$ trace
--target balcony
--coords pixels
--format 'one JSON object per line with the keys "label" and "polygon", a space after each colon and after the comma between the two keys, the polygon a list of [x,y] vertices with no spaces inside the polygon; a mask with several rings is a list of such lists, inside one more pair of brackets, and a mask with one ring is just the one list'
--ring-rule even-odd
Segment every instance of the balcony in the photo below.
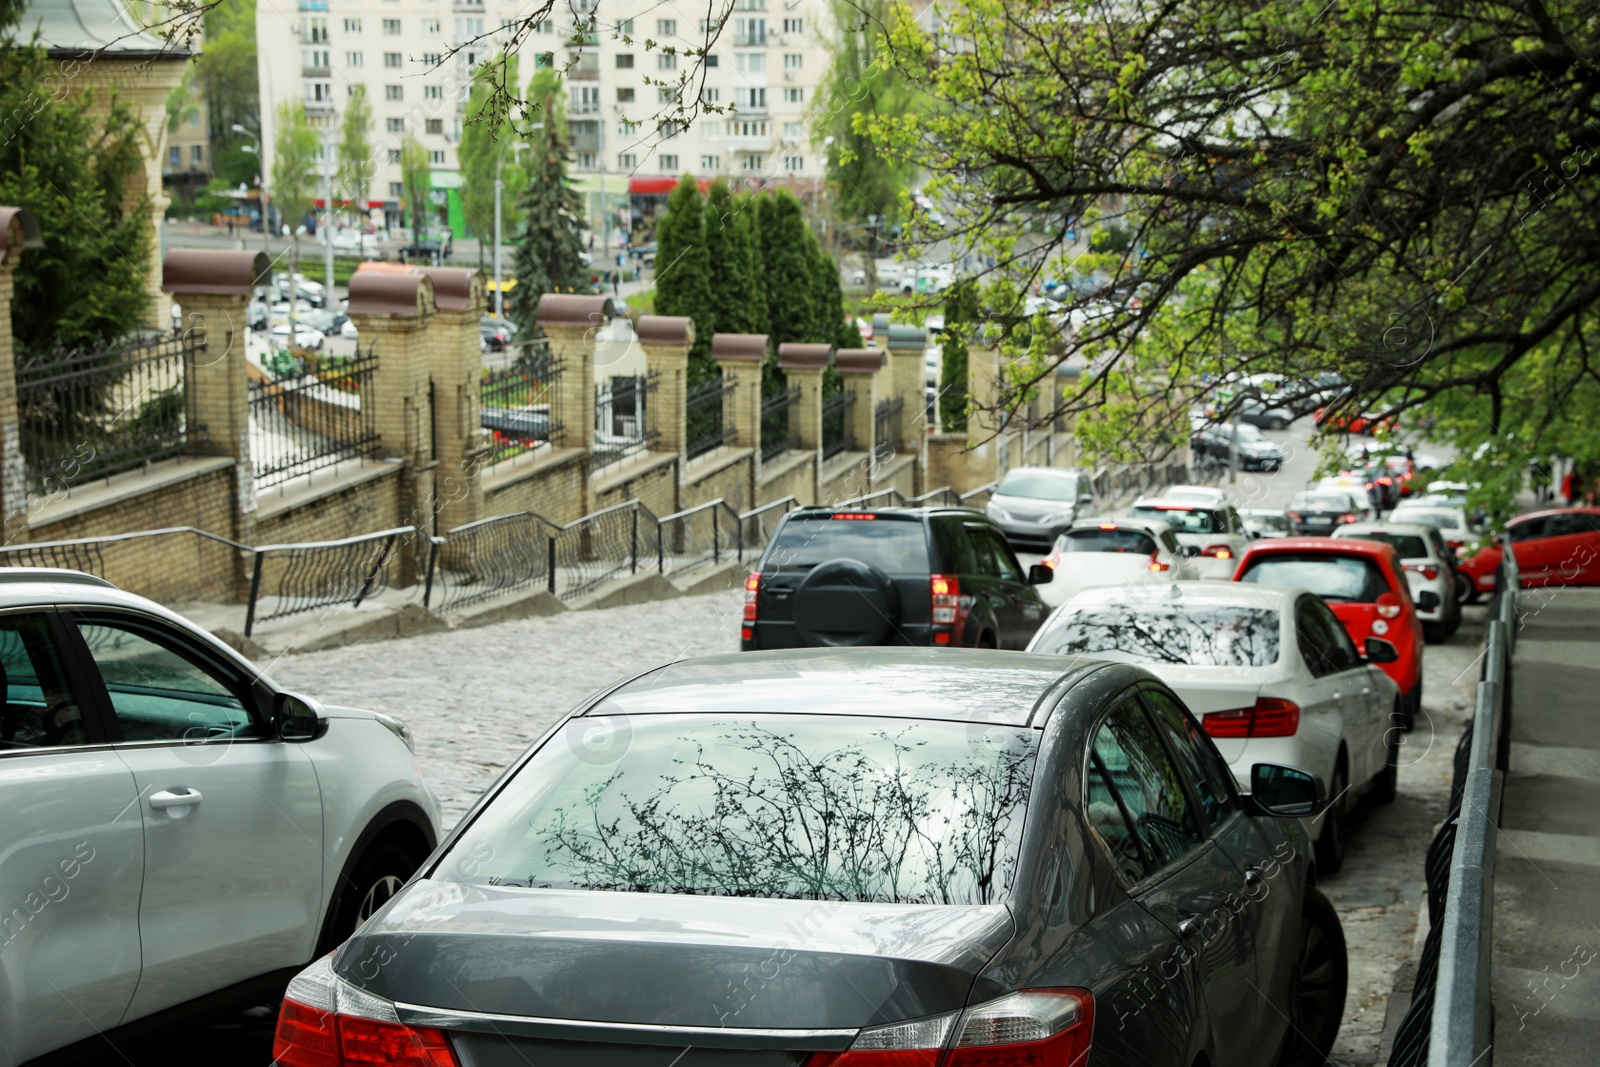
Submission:
{"label": "balcony", "polygon": [[311,66],[302,67],[302,78],[324,80],[331,78],[331,69],[326,66],[315,67]]}
{"label": "balcony", "polygon": [[599,80],[599,73],[598,69],[590,69],[572,68],[565,73],[568,80],[575,81],[591,82]]}
{"label": "balcony", "polygon": [[600,134],[598,122],[590,121],[571,122],[569,129],[571,140],[571,149],[575,152],[598,152],[600,145]]}
{"label": "balcony", "polygon": [[736,33],[733,38],[733,47],[765,47],[767,43],[767,33],[747,33]]}
{"label": "balcony", "polygon": [[308,115],[333,114],[335,109],[334,103],[330,100],[316,100],[306,99],[304,103],[305,109]]}

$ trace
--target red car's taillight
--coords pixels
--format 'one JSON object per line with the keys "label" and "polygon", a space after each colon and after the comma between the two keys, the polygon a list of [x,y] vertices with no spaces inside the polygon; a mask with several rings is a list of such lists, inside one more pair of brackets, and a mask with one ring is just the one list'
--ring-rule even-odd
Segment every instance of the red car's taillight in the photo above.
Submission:
{"label": "red car's taillight", "polygon": [[913,1022],[861,1030],[850,1049],[843,1052],[813,1052],[804,1067],[933,1067],[940,1063],[947,1043],[951,1049],[942,1062],[948,1067],[1081,1067],[1090,1049],[1093,1029],[1093,997],[1089,991],[1078,989],[1042,989],[1017,992],[966,1010],[958,1018],[956,1013]]}
{"label": "red car's taillight", "polygon": [[1301,710],[1297,704],[1281,698],[1259,697],[1253,707],[1207,713],[1202,718],[1202,725],[1207,734],[1215,738],[1254,738],[1291,736],[1297,733]]}
{"label": "red car's taillight", "polygon": [[1402,607],[1399,597],[1390,591],[1380,595],[1375,602],[1376,613],[1383,619],[1395,619],[1400,615]]}
{"label": "red car's taillight", "polygon": [[358,1067],[369,1064],[382,1064],[391,1067],[460,1067],[443,1031],[400,1023],[390,1002],[343,983],[333,974],[330,957],[325,957],[293,978],[285,995],[274,1036],[273,1053],[275,1067]]}
{"label": "red car's taillight", "polygon": [[1166,572],[1170,570],[1171,564],[1163,561],[1159,559],[1159,550],[1151,552],[1149,568],[1150,572]]}
{"label": "red car's taillight", "polygon": [[753,624],[757,620],[758,598],[760,589],[761,577],[759,573],[753,573],[747,577],[745,584],[743,615],[743,623],[741,631],[741,638],[745,640],[753,639]]}
{"label": "red car's taillight", "polygon": [[1302,517],[1301,513],[1294,511],[1290,511],[1288,514],[1290,519],[1295,522],[1301,521]]}

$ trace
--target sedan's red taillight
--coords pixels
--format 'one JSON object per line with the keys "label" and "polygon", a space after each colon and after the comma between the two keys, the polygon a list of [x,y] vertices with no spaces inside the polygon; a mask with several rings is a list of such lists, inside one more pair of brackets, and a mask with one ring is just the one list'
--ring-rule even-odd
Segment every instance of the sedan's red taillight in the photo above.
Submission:
{"label": "sedan's red taillight", "polygon": [[862,1030],[848,1051],[814,1053],[805,1061],[805,1067],[935,1067],[941,1063],[946,1067],[1081,1067],[1090,1049],[1093,1029],[1093,995],[1086,989],[1037,989],[1014,993],[958,1013]]}
{"label": "sedan's red taillight", "polygon": [[1214,544],[1206,547],[1201,554],[1204,557],[1228,560],[1232,557],[1231,547],[1225,544]]}
{"label": "sedan's red taillight", "polygon": [[1350,524],[1359,521],[1359,516],[1353,513],[1346,513],[1338,516],[1338,522],[1342,524]]}
{"label": "sedan's red taillight", "polygon": [[753,625],[757,620],[758,602],[761,580],[760,573],[753,573],[746,577],[741,635],[742,640],[749,640],[753,638]]}
{"label": "sedan's red taillight", "polygon": [[1438,568],[1430,564],[1403,564],[1405,570],[1420,574],[1425,579],[1431,581],[1438,577],[1439,572]]}
{"label": "sedan's red taillight", "polygon": [[1253,738],[1293,736],[1299,728],[1300,707],[1291,701],[1279,698],[1259,697],[1253,707],[1208,713],[1202,717],[1202,725],[1207,734],[1215,738]]}
{"label": "sedan's red taillight", "polygon": [[395,1067],[460,1067],[443,1031],[399,1022],[392,1003],[341,982],[332,971],[331,958],[326,956],[292,979],[282,1004],[272,1046],[275,1067],[361,1067],[372,1063]]}

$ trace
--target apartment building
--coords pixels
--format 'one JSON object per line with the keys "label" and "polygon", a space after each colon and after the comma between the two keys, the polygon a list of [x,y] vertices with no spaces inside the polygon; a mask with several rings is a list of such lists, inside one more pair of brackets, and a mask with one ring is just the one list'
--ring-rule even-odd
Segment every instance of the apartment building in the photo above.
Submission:
{"label": "apartment building", "polygon": [[[595,7],[594,0],[560,0],[555,16],[540,23],[518,52],[524,87],[538,65],[565,69],[574,179],[589,201],[591,227],[616,232],[648,215],[669,180],[687,172],[705,180],[725,175],[753,186],[776,182],[807,187],[822,176],[824,156],[811,145],[807,116],[828,63],[827,36],[835,31],[825,0],[732,0],[712,10],[725,17],[720,33],[688,91],[722,113],[703,113],[682,129],[658,129],[658,119],[671,108],[676,84],[699,60],[681,53],[705,46],[707,8],[673,0],[605,0],[594,33],[573,33]],[[398,226],[402,195],[400,149],[405,134],[413,134],[431,154],[435,210],[460,233],[458,147],[473,69],[498,52],[518,20],[538,7],[509,0],[297,0],[297,11],[265,4],[258,7],[258,44],[264,135],[269,166],[276,106],[289,99],[303,99],[314,126],[322,130],[332,154],[346,100],[363,83],[373,111],[375,175],[369,205],[374,219]]]}

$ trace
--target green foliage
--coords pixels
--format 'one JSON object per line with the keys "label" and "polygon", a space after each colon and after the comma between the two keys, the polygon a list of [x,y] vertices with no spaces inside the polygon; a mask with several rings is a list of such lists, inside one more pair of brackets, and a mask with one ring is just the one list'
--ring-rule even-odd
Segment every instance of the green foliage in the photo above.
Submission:
{"label": "green foliage", "polygon": [[759,197],[760,243],[765,273],[768,320],[767,332],[774,347],[782,343],[814,341],[819,317],[814,265],[808,253],[807,238],[809,233],[804,223],[799,200],[785,188]]}
{"label": "green foliage", "polygon": [[205,38],[200,55],[192,64],[199,95],[207,105],[214,173],[233,186],[243,183],[253,185],[261,167],[260,160],[239,150],[252,141],[232,131],[235,123],[253,131],[260,131],[259,73],[256,45],[256,0],[228,0],[204,11]]}
{"label": "green foliage", "polygon": [[744,333],[766,333],[770,326],[770,319],[758,200],[753,193],[745,192],[733,198],[734,235],[737,239],[736,251],[742,261],[742,273],[745,279],[744,299],[739,302],[743,313]]}
{"label": "green foliage", "polygon": [[588,272],[581,259],[585,243],[582,232],[583,203],[566,174],[569,146],[561,77],[552,70],[536,71],[529,89],[528,101],[543,128],[534,134],[528,149],[527,182],[518,201],[522,222],[516,234],[515,276],[518,284],[507,294],[506,309],[525,337],[539,336],[537,321],[537,301],[546,292],[573,292],[586,283]]}
{"label": "green foliage", "polygon": [[128,212],[123,202],[129,184],[144,182],[143,118],[114,96],[107,100],[90,93],[60,93],[61,74],[40,48],[2,47],[0,55],[0,173],[0,204],[25,207],[39,218],[45,247],[24,252],[14,275],[15,293],[11,314],[18,356],[38,356],[64,346],[87,345],[119,338],[138,326],[148,307],[145,251],[153,240],[148,204],[140,201]]}
{"label": "green foliage", "polygon": [[405,195],[405,206],[410,218],[414,242],[421,244],[425,236],[425,228],[431,213],[431,165],[428,151],[409,131],[402,140],[401,153],[401,164],[402,184]]}
{"label": "green foliage", "polygon": [[725,181],[720,179],[711,184],[706,201],[704,226],[712,316],[716,331],[730,333],[759,333],[765,330],[765,291],[752,255],[751,211],[749,198],[732,196]]}
{"label": "green foliage", "polygon": [[365,217],[369,190],[376,171],[369,135],[372,129],[372,113],[364,84],[357,84],[347,102],[341,124],[341,137],[337,150],[336,183],[341,197],[352,201],[359,216]]}
{"label": "green foliage", "polygon": [[664,211],[657,220],[656,289],[655,305],[658,315],[688,316],[695,323],[696,339],[690,355],[689,384],[697,384],[715,375],[715,366],[710,357],[710,338],[718,327],[713,304],[703,202],[693,175],[685,174],[668,198]]}
{"label": "green foliage", "polygon": [[1095,252],[1114,253],[1127,253],[1133,248],[1133,234],[1130,227],[1120,222],[1113,222],[1095,231],[1090,242],[1091,250]]}
{"label": "green foliage", "polygon": [[311,127],[302,101],[295,100],[278,107],[270,194],[280,216],[293,232],[310,209],[317,185],[316,158],[319,142],[315,129]]}
{"label": "green foliage", "polygon": [[463,213],[468,226],[481,237],[480,248],[494,239],[496,177],[502,182],[501,230],[515,233],[522,223],[516,193],[525,188],[529,179],[517,154],[523,144],[509,115],[491,106],[519,83],[517,56],[503,54],[476,69],[466,107],[466,118],[457,152],[463,182],[460,191]]}
{"label": "green foliage", "polygon": [[938,413],[942,430],[946,432],[964,432],[967,428],[968,406],[968,333],[982,316],[978,288],[972,282],[960,282],[947,291],[944,309],[945,327],[940,335],[941,363],[940,390],[938,396]]}

